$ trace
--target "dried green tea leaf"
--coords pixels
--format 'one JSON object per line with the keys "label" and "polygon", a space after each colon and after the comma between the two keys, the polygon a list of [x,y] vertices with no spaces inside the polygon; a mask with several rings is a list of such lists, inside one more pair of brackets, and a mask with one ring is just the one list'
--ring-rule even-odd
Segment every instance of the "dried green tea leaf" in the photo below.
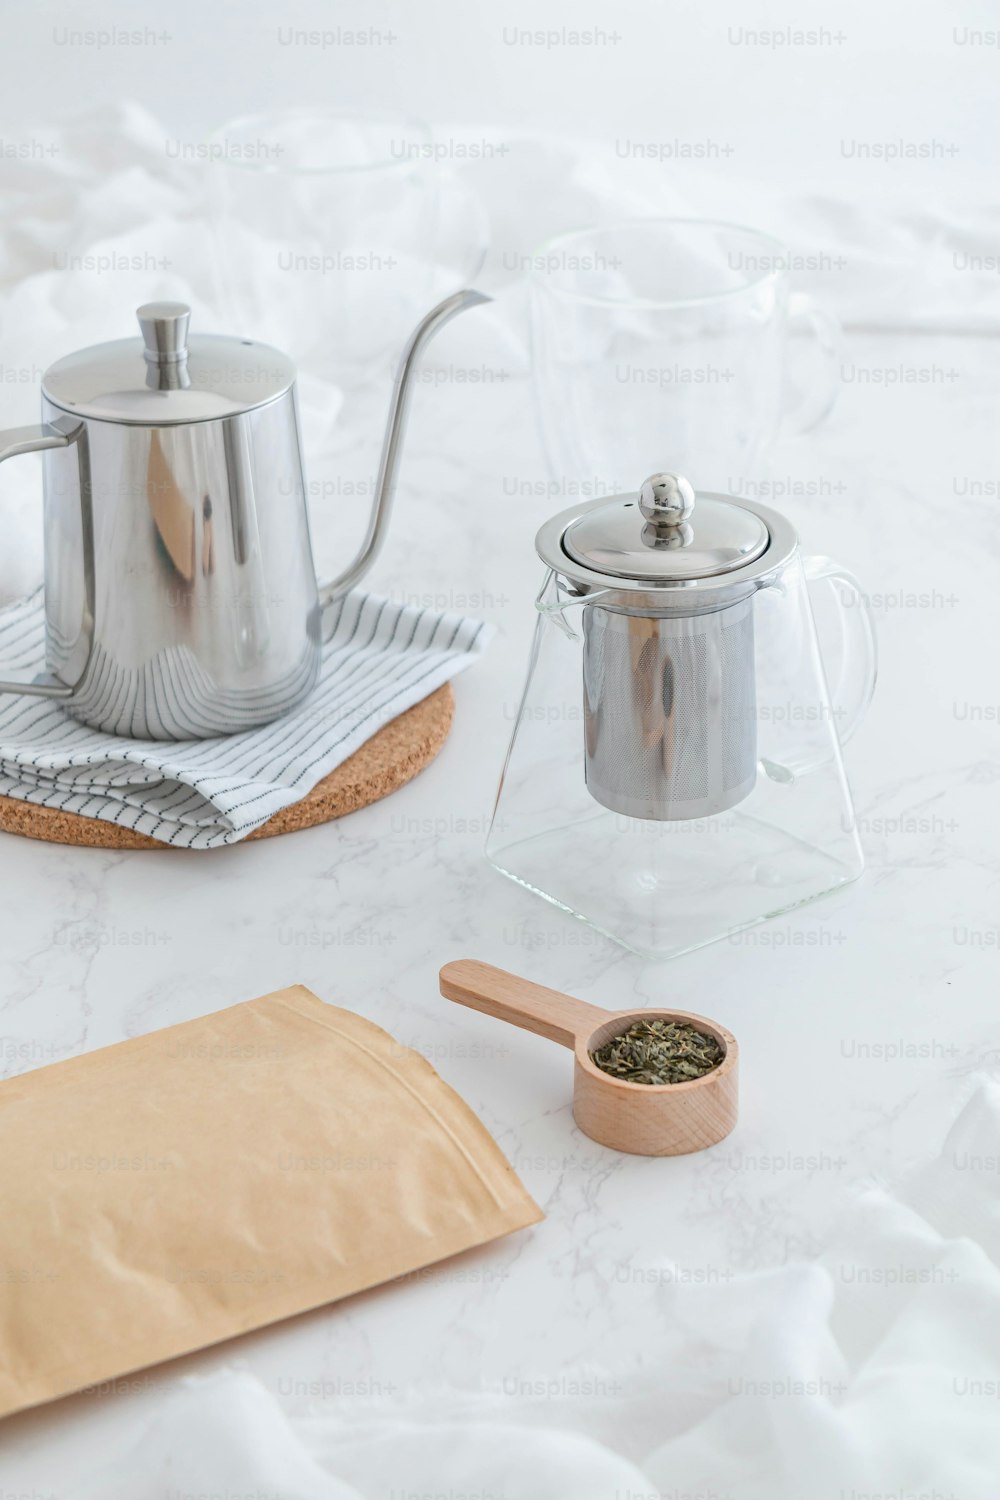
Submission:
{"label": "dried green tea leaf", "polygon": [[714,1038],[699,1031],[689,1023],[658,1018],[635,1021],[621,1034],[588,1055],[598,1068],[611,1076],[638,1084],[661,1085],[683,1083],[703,1076],[721,1064],[725,1051]]}

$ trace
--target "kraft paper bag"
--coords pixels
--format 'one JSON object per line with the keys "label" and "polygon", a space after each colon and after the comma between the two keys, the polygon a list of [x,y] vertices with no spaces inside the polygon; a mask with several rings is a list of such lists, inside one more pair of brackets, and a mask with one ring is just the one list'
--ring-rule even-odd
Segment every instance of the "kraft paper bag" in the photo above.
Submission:
{"label": "kraft paper bag", "polygon": [[0,1416],[124,1375],[374,1286],[531,1224],[543,1217],[484,1127],[424,1059],[371,1023],[296,986],[198,1019],[0,1082]]}

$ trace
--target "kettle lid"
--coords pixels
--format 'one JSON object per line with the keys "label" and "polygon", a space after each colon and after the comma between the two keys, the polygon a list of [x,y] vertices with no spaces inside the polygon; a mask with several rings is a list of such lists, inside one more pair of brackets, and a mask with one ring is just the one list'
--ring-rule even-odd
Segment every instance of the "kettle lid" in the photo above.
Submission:
{"label": "kettle lid", "polygon": [[188,336],[190,308],[179,302],[152,302],[136,310],[143,338],[113,341],[74,352],[53,363],[42,378],[43,395],[55,405],[75,415],[104,421],[156,426],[204,421],[233,416],[270,402],[293,387],[296,372],[292,361],[280,351],[256,341],[217,335]]}
{"label": "kettle lid", "polygon": [[656,473],[644,482],[637,495],[617,496],[586,509],[567,525],[561,536],[563,556],[574,561],[593,573],[655,584],[707,578],[729,573],[757,559],[767,548],[771,536],[761,517],[735,500],[715,495],[698,498],[688,480],[670,473]]}

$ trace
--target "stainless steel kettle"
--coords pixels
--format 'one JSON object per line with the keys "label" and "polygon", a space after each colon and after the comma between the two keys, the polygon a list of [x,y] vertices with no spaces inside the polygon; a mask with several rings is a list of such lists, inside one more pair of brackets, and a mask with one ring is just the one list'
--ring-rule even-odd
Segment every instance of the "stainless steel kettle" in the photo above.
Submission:
{"label": "stainless steel kettle", "polygon": [[200,334],[188,338],[190,309],[179,303],[151,303],[137,309],[143,339],[120,340],[76,352],[55,362],[42,377],[42,425],[0,433],[0,460],[37,450],[44,454],[46,672],[29,681],[0,681],[0,690],[59,700],[74,717],[112,734],[174,740],[229,734],[268,722],[303,703],[316,683],[320,667],[322,607],[355,586],[375,560],[387,530],[413,370],[424,345],[454,314],[490,299],[467,289],[444,300],[426,316],[409,340],[396,375],[371,516],[361,550],[330,585],[318,589],[311,550],[294,366],[280,351],[248,339]]}

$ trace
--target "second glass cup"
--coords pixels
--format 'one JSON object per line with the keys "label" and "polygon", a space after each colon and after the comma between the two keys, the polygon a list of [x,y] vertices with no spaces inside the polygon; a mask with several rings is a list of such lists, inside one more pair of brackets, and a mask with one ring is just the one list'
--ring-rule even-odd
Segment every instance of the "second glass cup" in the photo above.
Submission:
{"label": "second glass cup", "polygon": [[320,106],[246,116],[221,127],[209,142],[213,176],[212,200],[222,302],[232,325],[292,352],[303,371],[349,388],[377,373],[389,378],[407,333],[432,303],[476,277],[485,253],[485,225],[479,205],[439,162],[428,126],[394,114],[352,114]]}
{"label": "second glass cup", "polygon": [[[586,476],[597,495],[622,491],[651,452],[671,452],[679,468],[700,473],[707,488],[740,492],[746,480],[758,478],[780,428],[804,431],[830,411],[837,389],[839,329],[834,317],[791,286],[789,253],[779,240],[753,230],[714,221],[652,219],[630,221],[562,235],[546,243],[532,259],[529,274],[534,376],[543,440],[554,476]],[[813,342],[806,377],[796,379],[789,358],[790,335],[805,332]]]}

